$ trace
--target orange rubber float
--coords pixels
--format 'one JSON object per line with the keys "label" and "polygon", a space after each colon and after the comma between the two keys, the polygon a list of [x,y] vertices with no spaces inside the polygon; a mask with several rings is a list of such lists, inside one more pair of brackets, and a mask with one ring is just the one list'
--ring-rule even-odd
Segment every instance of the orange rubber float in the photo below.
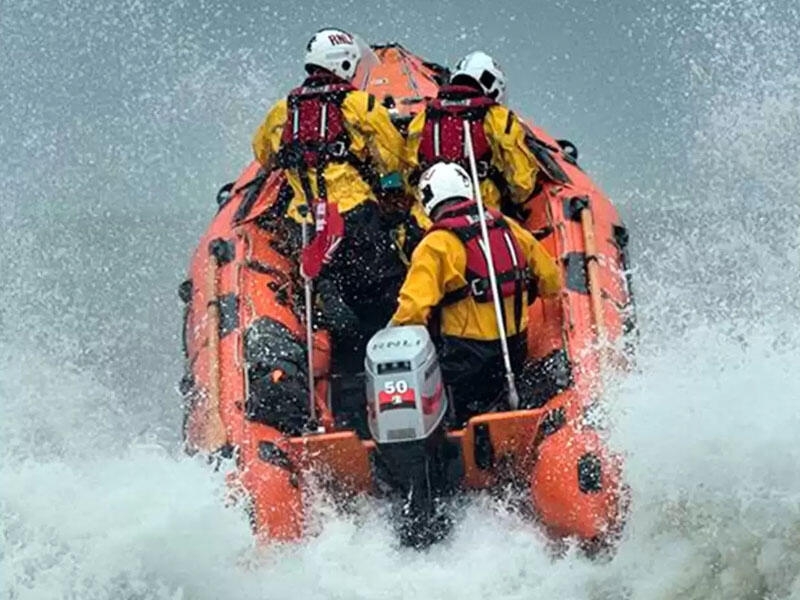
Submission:
{"label": "orange rubber float", "polygon": [[[315,332],[314,373],[318,430],[292,438],[252,417],[249,400],[253,386],[307,378],[305,359],[276,358],[270,372],[254,380],[254,364],[264,362],[258,352],[277,352],[276,348],[304,348],[305,336],[301,304],[302,288],[294,258],[286,255],[280,230],[282,174],[267,174],[253,162],[235,182],[224,187],[217,196],[219,210],[201,239],[180,292],[185,304],[184,337],[186,372],[181,387],[185,400],[184,438],[187,451],[232,457],[236,466],[230,482],[245,493],[255,531],[261,539],[292,540],[304,535],[304,495],[308,471],[322,472],[339,489],[351,494],[376,492],[375,442],[338,423],[330,399],[331,342],[324,330]],[[625,367],[627,358],[620,342],[632,334],[634,325],[626,255],[627,233],[614,206],[578,166],[575,148],[530,125],[529,143],[541,167],[540,185],[526,206],[529,213],[525,224],[561,264],[564,287],[557,300],[537,300],[530,308],[529,347],[535,406],[522,410],[474,416],[463,429],[446,431],[447,441],[455,451],[459,490],[486,489],[512,480],[529,488],[530,508],[550,534],[589,542],[606,539],[618,532],[624,519],[621,459],[608,451],[590,413],[602,399],[601,372]],[[423,109],[426,98],[436,95],[441,70],[396,45],[374,47],[377,64],[369,73],[364,87],[403,118]],[[259,350],[259,336],[270,341]]]}

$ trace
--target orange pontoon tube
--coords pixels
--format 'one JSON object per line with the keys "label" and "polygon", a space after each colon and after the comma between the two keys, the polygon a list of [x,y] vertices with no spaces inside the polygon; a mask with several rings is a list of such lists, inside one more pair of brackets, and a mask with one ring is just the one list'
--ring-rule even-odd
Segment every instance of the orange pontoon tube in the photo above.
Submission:
{"label": "orange pontoon tube", "polygon": [[[184,433],[187,451],[228,456],[236,462],[231,484],[246,494],[254,528],[261,539],[289,540],[303,537],[305,485],[309,471],[320,473],[338,489],[353,493],[377,493],[382,461],[391,459],[368,434],[338,425],[330,390],[331,347],[326,331],[315,332],[313,365],[319,430],[292,438],[253,415],[251,395],[308,381],[301,285],[295,260],[282,247],[280,203],[283,178],[279,172],[265,173],[255,162],[218,194],[218,211],[196,249],[180,295],[185,303],[184,331],[186,372],[182,385],[186,410]],[[557,299],[537,299],[530,307],[529,337],[530,369],[534,373],[533,402],[529,409],[473,416],[464,428],[443,433],[456,490],[482,489],[513,481],[528,488],[530,508],[549,533],[590,542],[606,540],[619,532],[623,518],[622,460],[608,451],[590,413],[602,399],[601,376],[603,369],[625,367],[627,358],[617,343],[634,330],[626,250],[628,234],[614,206],[579,167],[573,147],[530,125],[529,144],[541,167],[540,187],[525,206],[529,212],[525,224],[561,264],[564,286]],[[424,108],[425,99],[435,96],[443,71],[396,45],[374,47],[377,62],[365,80],[366,88],[395,112],[400,121]]]}

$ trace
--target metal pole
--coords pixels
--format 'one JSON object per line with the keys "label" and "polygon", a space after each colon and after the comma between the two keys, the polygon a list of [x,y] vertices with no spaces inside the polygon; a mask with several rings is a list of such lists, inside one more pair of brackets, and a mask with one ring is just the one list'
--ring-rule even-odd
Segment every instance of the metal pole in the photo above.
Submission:
{"label": "metal pole", "polygon": [[[310,419],[313,423],[316,419],[315,387],[314,374],[314,366],[313,349],[314,345],[313,326],[313,308],[312,304],[313,296],[313,283],[311,278],[303,272],[301,259],[300,264],[301,273],[304,279],[306,333],[307,347],[308,389],[308,400]],[[306,220],[309,210],[305,207],[301,207],[307,209],[299,211],[303,217],[302,230],[302,244],[304,251],[310,242],[308,229],[310,224]]]}
{"label": "metal pole", "polygon": [[505,325],[500,304],[503,300],[499,293],[499,288],[496,275],[486,222],[486,218],[477,170],[469,121],[465,120],[463,122],[465,141],[469,162],[475,197],[478,208],[482,239],[487,260],[490,283],[492,291],[495,313],[500,339],[504,362],[510,407],[515,410],[519,407],[519,398],[516,387],[514,375],[511,364]]}

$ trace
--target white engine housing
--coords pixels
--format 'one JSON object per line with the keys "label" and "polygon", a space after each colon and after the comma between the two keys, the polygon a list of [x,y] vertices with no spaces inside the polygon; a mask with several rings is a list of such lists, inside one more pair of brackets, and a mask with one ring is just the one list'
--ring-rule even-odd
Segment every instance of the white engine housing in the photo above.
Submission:
{"label": "white engine housing", "polygon": [[366,388],[368,407],[368,424],[373,439],[380,444],[403,442],[425,439],[439,426],[447,409],[447,402],[435,349],[427,329],[423,326],[404,326],[384,329],[376,333],[368,343],[365,360]]}

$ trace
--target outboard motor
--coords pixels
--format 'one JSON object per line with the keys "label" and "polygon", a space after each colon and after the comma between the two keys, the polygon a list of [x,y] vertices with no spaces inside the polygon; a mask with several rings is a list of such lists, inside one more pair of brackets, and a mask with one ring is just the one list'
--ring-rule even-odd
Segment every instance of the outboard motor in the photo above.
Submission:
{"label": "outboard motor", "polygon": [[426,328],[422,326],[383,328],[368,341],[365,363],[369,429],[374,440],[379,444],[389,444],[424,440],[440,425],[446,412],[447,404],[435,349]]}
{"label": "outboard motor", "polygon": [[365,367],[369,430],[376,444],[375,463],[376,476],[400,501],[396,522],[402,543],[416,547],[424,547],[443,538],[450,529],[450,517],[443,511],[442,499],[454,489],[462,475],[459,447],[447,441],[445,424],[448,404],[434,345],[426,328],[422,326],[405,326],[384,329],[375,334],[367,345]]}

